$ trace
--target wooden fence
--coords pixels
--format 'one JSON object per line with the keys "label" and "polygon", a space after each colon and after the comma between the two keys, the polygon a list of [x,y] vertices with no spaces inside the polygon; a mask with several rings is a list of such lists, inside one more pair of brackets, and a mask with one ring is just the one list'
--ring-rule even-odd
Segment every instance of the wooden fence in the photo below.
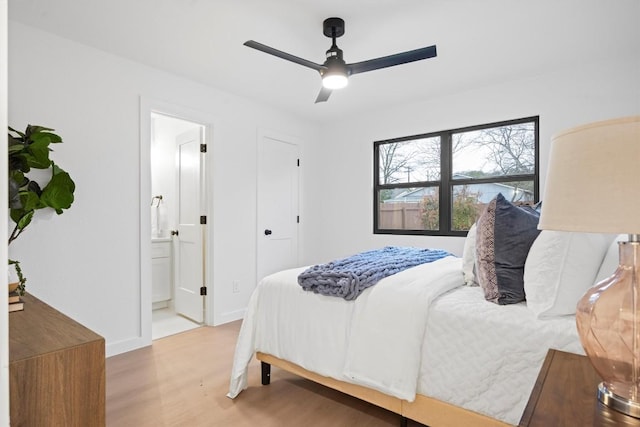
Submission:
{"label": "wooden fence", "polygon": [[378,227],[381,229],[397,229],[420,230],[424,229],[421,216],[422,212],[422,208],[420,203],[382,203],[379,205],[378,216]]}

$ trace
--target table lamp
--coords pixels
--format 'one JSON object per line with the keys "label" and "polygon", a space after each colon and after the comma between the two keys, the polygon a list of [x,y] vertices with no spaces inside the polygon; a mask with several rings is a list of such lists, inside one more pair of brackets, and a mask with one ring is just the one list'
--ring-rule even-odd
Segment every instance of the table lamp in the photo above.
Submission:
{"label": "table lamp", "polygon": [[576,323],[582,345],[592,365],[603,380],[597,391],[598,399],[606,406],[640,419],[640,172],[640,115],[592,123],[562,132],[553,136],[539,228],[564,231],[629,234],[628,241],[619,242],[619,265],[613,274],[588,290],[577,304]]}

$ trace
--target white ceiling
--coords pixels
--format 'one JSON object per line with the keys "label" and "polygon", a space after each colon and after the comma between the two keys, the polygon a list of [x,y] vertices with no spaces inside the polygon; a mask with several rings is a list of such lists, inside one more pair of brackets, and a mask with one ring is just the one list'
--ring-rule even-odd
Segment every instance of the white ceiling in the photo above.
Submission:
{"label": "white ceiling", "polygon": [[[450,94],[514,79],[524,78],[586,62],[640,56],[640,1],[633,0],[234,0],[13,0],[9,2],[9,18],[160,69],[321,122],[356,112]],[[351,63],[436,44],[438,57],[352,76],[348,88],[334,92],[327,103],[313,104],[321,83],[315,71],[243,46],[244,41],[251,39],[320,64],[331,43],[322,33],[322,21],[331,15],[345,19],[345,35],[337,40],[347,62]]]}

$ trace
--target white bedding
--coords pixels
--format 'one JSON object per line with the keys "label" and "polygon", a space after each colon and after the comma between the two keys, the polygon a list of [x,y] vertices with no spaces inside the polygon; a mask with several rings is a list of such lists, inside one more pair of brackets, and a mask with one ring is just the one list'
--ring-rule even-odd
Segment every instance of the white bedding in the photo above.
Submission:
{"label": "white bedding", "polygon": [[[548,348],[555,348],[582,354],[573,316],[539,321],[524,303],[510,306],[499,306],[485,301],[481,289],[459,286],[463,281],[459,258],[446,258],[430,264],[433,274],[442,263],[441,278],[432,293],[422,293],[418,284],[428,282],[427,275],[418,273],[426,264],[384,279],[353,301],[305,292],[297,283],[297,276],[304,268],[283,271],[265,278],[256,289],[250,301],[237,344],[228,396],[234,398],[247,386],[247,365],[257,350],[291,362],[313,372],[347,382],[365,384],[391,395],[412,400],[412,395],[406,396],[407,389],[428,396],[514,424],[518,423]],[[399,302],[402,308],[383,314],[379,310],[388,311],[391,285],[408,287],[413,302]],[[413,359],[418,361],[412,385],[403,379],[400,392],[391,379],[398,375],[405,379]],[[360,326],[353,320],[355,311],[368,310],[364,305],[365,301],[372,310],[364,313],[369,318]],[[426,329],[410,321],[410,333],[399,326],[408,319],[422,321],[428,319]],[[379,344],[375,350],[367,350],[366,340],[371,340],[379,331],[387,337],[372,341]],[[354,353],[359,357],[370,356],[369,363],[354,365],[348,361]],[[424,316],[403,304],[415,304],[416,299],[424,306]],[[370,336],[359,335],[362,340],[352,337],[352,325]],[[399,341],[381,350],[390,333]],[[346,374],[352,366],[358,366],[358,379]],[[411,285],[401,285],[403,278],[423,279]],[[408,335],[424,337],[417,346]],[[377,327],[360,328],[374,321],[378,323]],[[394,316],[391,312],[409,314],[405,316]],[[412,346],[415,351],[410,355],[408,351]],[[381,299],[372,298],[377,292]]]}
{"label": "white bedding", "polygon": [[415,401],[425,330],[431,302],[445,292],[460,286],[464,279],[461,270],[461,259],[450,256],[433,262],[422,264],[393,275],[379,282],[368,292],[357,299],[354,306],[343,374],[353,383],[365,386],[408,401]]}
{"label": "white bedding", "polygon": [[502,306],[486,302],[481,288],[463,286],[445,294],[438,298],[431,307],[426,334],[418,389],[419,393],[477,412],[481,413],[514,425],[518,424],[549,347],[584,355],[577,333],[574,315],[541,320],[524,303]]}
{"label": "white bedding", "polygon": [[357,299],[350,301],[305,291],[297,284],[297,276],[304,268],[283,271],[267,277],[261,281],[251,298],[238,340],[228,397],[235,397],[246,385],[247,366],[254,352],[259,351],[287,360],[316,373],[352,383],[365,385],[390,395],[411,401],[415,399],[424,333],[430,302],[439,295],[463,283],[460,258],[446,257],[436,261],[420,265],[385,278],[363,292]]}

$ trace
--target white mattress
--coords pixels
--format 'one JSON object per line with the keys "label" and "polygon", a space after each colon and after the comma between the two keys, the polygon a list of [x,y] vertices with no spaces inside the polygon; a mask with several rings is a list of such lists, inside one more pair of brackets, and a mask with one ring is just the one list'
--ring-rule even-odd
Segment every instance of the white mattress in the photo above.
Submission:
{"label": "white mattress", "polygon": [[523,412],[549,347],[584,355],[577,333],[574,315],[539,321],[525,303],[503,306],[484,301],[482,288],[462,286],[441,296],[433,303],[429,314],[418,389],[419,393],[517,425]]}
{"label": "white mattress", "polygon": [[[461,286],[436,298],[430,305],[419,364],[417,392],[513,424],[518,423],[548,349],[553,348],[582,354],[573,316],[548,320],[537,320],[524,303],[508,306],[501,306],[485,301],[481,289]],[[282,271],[266,278],[252,296],[238,342],[228,397],[235,397],[246,385],[246,367],[254,351],[261,351],[292,362],[314,372],[348,382],[354,382],[343,373],[349,350],[350,331],[356,304],[339,298],[323,296],[304,291],[297,284],[297,276],[303,269]]]}

